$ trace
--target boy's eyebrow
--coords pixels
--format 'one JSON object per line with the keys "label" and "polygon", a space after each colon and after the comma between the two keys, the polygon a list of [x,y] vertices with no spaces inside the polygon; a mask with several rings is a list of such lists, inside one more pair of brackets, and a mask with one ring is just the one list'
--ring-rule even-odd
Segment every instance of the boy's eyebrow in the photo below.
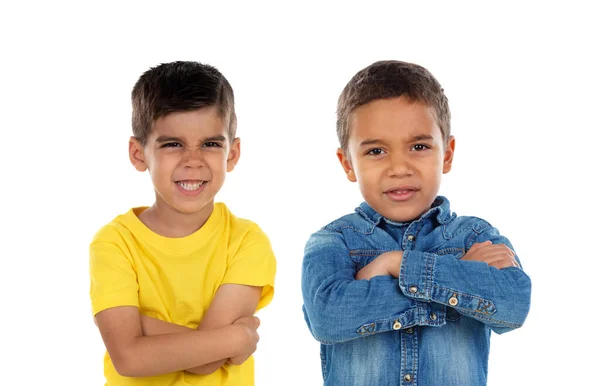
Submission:
{"label": "boy's eyebrow", "polygon": [[[383,140],[379,139],[366,139],[359,144],[360,147],[372,145],[377,144],[383,144],[387,143]],[[426,134],[422,134],[420,135],[416,135],[411,138],[410,138],[409,142],[421,141],[426,140],[431,140],[435,139],[430,135]]]}
{"label": "boy's eyebrow", "polygon": [[222,135],[217,135],[219,136],[215,136],[207,138],[203,141],[209,141],[222,142],[226,141],[226,137]]}
{"label": "boy's eyebrow", "polygon": [[417,135],[413,137],[411,141],[431,140],[435,139],[433,137],[433,136],[423,134],[425,135]]}
{"label": "boy's eyebrow", "polygon": [[365,146],[376,144],[383,144],[384,142],[383,140],[377,139],[369,139],[362,141],[359,145],[360,147]]}
{"label": "boy's eyebrow", "polygon": [[155,141],[158,142],[184,142],[181,138],[177,137],[169,136],[158,136]]}
{"label": "boy's eyebrow", "polygon": [[[172,136],[160,136],[156,138],[156,142],[162,143],[167,142],[185,142],[185,140],[181,138]],[[226,137],[222,135],[216,135],[218,136],[213,136],[205,139],[202,141],[207,141],[224,142],[226,139]]]}

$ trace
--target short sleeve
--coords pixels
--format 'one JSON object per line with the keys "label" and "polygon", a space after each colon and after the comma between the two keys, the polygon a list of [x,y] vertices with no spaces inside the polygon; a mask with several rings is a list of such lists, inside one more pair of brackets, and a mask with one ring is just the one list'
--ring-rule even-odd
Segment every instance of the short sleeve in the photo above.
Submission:
{"label": "short sleeve", "polygon": [[257,309],[261,309],[270,303],[274,293],[274,281],[276,269],[276,260],[269,240],[265,233],[256,225],[244,237],[239,248],[229,259],[228,266],[222,284],[237,284],[263,287],[261,297]]}
{"label": "short sleeve", "polygon": [[90,244],[90,294],[92,305],[92,311],[94,315],[103,310],[119,306],[139,306],[138,297],[138,289],[137,276],[131,262],[126,256],[118,245],[110,242],[99,241]]}

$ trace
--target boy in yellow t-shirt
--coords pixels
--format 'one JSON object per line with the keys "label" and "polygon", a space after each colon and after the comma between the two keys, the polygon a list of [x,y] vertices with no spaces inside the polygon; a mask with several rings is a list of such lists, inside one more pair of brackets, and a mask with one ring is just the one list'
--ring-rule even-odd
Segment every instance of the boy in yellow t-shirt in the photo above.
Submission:
{"label": "boy in yellow t-shirt", "polygon": [[226,173],[232,171],[240,156],[240,140],[235,137],[236,125],[233,91],[225,77],[213,67],[194,62],[174,62],[160,65],[145,72],[132,90],[133,134],[129,143],[130,161],[139,172],[149,171],[155,190],[156,200],[152,206],[135,208],[117,217],[96,234],[90,246],[91,299],[94,316],[107,350],[104,360],[106,385],[254,385],[252,353],[256,350],[258,319],[252,315],[271,301],[274,287],[275,259],[267,237],[255,223],[235,217],[223,203],[214,204],[214,197],[223,185]]}

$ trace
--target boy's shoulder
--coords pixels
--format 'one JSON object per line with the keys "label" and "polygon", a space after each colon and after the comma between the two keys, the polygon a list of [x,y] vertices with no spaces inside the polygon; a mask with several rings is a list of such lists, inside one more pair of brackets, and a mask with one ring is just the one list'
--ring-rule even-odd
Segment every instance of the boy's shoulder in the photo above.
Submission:
{"label": "boy's shoulder", "polygon": [[370,221],[366,220],[359,211],[360,207],[357,207],[353,213],[349,213],[345,215],[330,222],[324,226],[319,229],[319,231],[340,233],[347,229],[350,229],[359,232],[363,233],[370,232],[373,228],[374,224]]}
{"label": "boy's shoulder", "polygon": [[132,208],[125,213],[119,214],[111,221],[100,228],[94,235],[90,244],[101,242],[106,242],[117,243],[123,240],[126,234],[131,234],[132,221],[133,223],[137,218],[135,212],[144,210],[147,207],[141,207],[137,208]]}
{"label": "boy's shoulder", "polygon": [[473,216],[455,216],[451,221],[444,225],[446,233],[451,231],[458,232],[466,230],[471,230],[476,233],[481,233],[493,226],[487,221],[479,217]]}
{"label": "boy's shoulder", "polygon": [[234,234],[242,235],[253,232],[264,233],[260,227],[257,223],[249,219],[239,217],[232,213],[230,209],[224,203],[220,202],[215,204],[215,210],[219,210],[221,212],[221,216],[225,221],[225,226],[228,227],[231,233]]}

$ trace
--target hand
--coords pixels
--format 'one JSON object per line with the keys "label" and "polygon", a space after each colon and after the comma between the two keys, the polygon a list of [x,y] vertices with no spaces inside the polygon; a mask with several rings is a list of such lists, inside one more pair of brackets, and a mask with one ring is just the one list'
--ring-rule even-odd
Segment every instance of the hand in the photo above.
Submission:
{"label": "hand", "polygon": [[260,324],[260,320],[256,317],[251,316],[247,317],[242,317],[236,320],[233,324],[235,326],[239,326],[242,339],[242,348],[240,352],[237,356],[230,358],[227,362],[233,365],[240,365],[244,363],[256,350],[259,339],[259,335],[256,331]]}
{"label": "hand", "polygon": [[399,275],[399,272],[403,257],[403,251],[389,251],[391,252],[386,252],[380,255],[356,273],[354,278],[357,280],[368,280],[376,276],[383,276],[390,275],[398,279]]}
{"label": "hand", "polygon": [[503,244],[494,244],[490,241],[486,241],[481,243],[475,243],[461,259],[461,260],[472,261],[479,261],[484,262],[490,266],[500,269],[511,267],[520,267],[515,258],[515,252]]}

